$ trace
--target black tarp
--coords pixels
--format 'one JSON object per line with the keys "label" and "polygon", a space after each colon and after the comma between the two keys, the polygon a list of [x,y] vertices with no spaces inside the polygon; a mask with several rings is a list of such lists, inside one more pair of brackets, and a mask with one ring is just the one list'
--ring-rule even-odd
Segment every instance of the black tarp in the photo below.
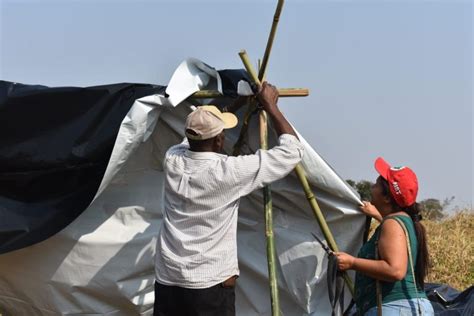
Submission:
{"label": "black tarp", "polygon": [[35,85],[26,85],[0,80],[0,254],[39,242],[55,234],[72,222],[91,202],[96,193],[106,169],[121,122],[136,99],[148,95],[164,92],[165,87],[146,84],[115,84],[83,88],[71,87],[52,88]]}
{"label": "black tarp", "polygon": [[[425,283],[425,292],[433,307],[436,316],[474,316],[474,285],[461,292],[447,285],[431,283]],[[353,305],[350,310],[346,311],[345,316],[357,316],[357,309],[355,305]]]}
{"label": "black tarp", "polygon": [[435,315],[444,316],[470,316],[474,315],[474,285],[470,287],[462,292],[460,292],[446,285],[440,284],[427,284],[425,287],[425,291],[434,308]]}

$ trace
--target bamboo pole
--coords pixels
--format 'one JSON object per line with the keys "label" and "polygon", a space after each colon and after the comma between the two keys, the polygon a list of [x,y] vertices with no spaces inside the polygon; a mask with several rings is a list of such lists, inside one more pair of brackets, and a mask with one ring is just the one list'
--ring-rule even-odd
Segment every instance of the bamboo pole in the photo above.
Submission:
{"label": "bamboo pole", "polygon": [[[295,169],[295,171],[302,185],[307,199],[313,211],[313,213],[327,241],[328,245],[332,251],[338,252],[339,250],[335,240],[325,219],[321,211],[314,195],[311,189],[304,171],[304,169],[301,164],[298,164]],[[354,286],[352,281],[344,271],[343,277],[352,295],[354,296]]]}
{"label": "bamboo pole", "polygon": [[[271,186],[268,185],[263,188],[264,203],[265,225],[266,229],[265,233],[267,241],[267,259],[270,283],[270,288],[272,308],[272,315],[280,316],[279,296],[277,279],[276,274],[276,267],[275,260],[276,254],[273,230],[273,212],[272,203]],[[260,140],[262,149],[267,150],[268,148],[268,119],[267,114],[262,108],[259,112]],[[261,70],[261,61],[258,59],[258,69]]]}
{"label": "bamboo pole", "polygon": [[[273,230],[272,197],[271,199],[271,189],[268,185],[263,188],[265,223],[265,232],[267,244],[267,257],[269,280],[271,298],[272,316],[280,316],[280,308],[278,290],[278,285],[276,275],[275,256],[275,246]],[[267,116],[265,111],[261,110],[259,114],[260,132],[260,145],[262,149],[268,149],[268,135]],[[248,73],[254,82],[259,86],[261,84],[252,66],[245,50],[241,50],[239,55]]]}
{"label": "bamboo pole", "polygon": [[[279,316],[280,313],[278,286],[276,274],[276,267],[275,263],[276,254],[273,230],[273,214],[271,190],[270,184],[263,188],[265,223],[265,234],[267,242],[267,258],[271,299],[272,315]],[[261,148],[266,150],[268,149],[267,136],[268,127],[267,126],[267,117],[266,112],[262,110],[259,115],[260,122]]]}
{"label": "bamboo pole", "polygon": [[[278,287],[276,273],[276,254],[273,230],[273,214],[271,188],[269,184],[263,188],[265,223],[265,233],[267,244],[267,258],[271,299],[272,315],[280,316],[280,311]],[[268,148],[268,134],[267,115],[265,111],[261,110],[259,114],[260,130],[260,140],[262,149],[267,150]]]}
{"label": "bamboo pole", "polygon": [[[305,88],[280,88],[279,90],[278,88],[279,96],[280,97],[305,97],[309,95],[309,89]],[[190,98],[198,99],[215,98],[222,98],[227,97],[219,92],[220,91],[214,90],[202,90],[196,92],[189,97]]]}
{"label": "bamboo pole", "polygon": [[253,82],[259,86],[261,85],[261,83],[251,63],[247,53],[246,50],[241,50],[239,53],[239,55],[246,69],[246,70]]}
{"label": "bamboo pole", "polygon": [[[309,203],[311,207],[321,229],[330,247],[333,251],[338,251],[338,248],[333,236],[321,211],[314,195],[310,187],[305,174],[302,165],[298,164],[295,169],[297,175],[302,185]],[[352,295],[354,295],[354,287],[352,281],[348,276],[347,273],[344,273],[344,279],[351,292]],[[239,54],[242,60],[246,66],[251,68],[251,64],[248,61],[248,57],[244,49]],[[255,73],[252,68],[251,71],[248,72],[252,79],[259,83],[259,79],[255,77]]]}
{"label": "bamboo pole", "polygon": [[259,69],[259,73],[258,78],[262,81],[265,77],[265,75],[268,63],[269,58],[273,43],[280,16],[283,7],[284,1],[285,0],[278,0],[278,3],[276,8],[272,25],[264,55],[261,68]]}
{"label": "bamboo pole", "polygon": [[314,214],[317,221],[321,228],[331,250],[335,251],[339,251],[338,247],[328,226],[326,221],[321,212],[319,206],[311,189],[303,168],[300,163],[295,167],[295,171],[303,187],[306,197],[311,205]]}
{"label": "bamboo pole", "polygon": [[[302,185],[309,203],[321,229],[328,243],[333,251],[338,251],[338,248],[333,236],[321,211],[314,195],[312,192],[306,177],[302,165],[298,164],[295,169],[295,171]],[[272,28],[267,43],[262,66],[259,70],[259,74],[258,79],[262,80],[264,79],[269,57],[271,50],[279,19],[284,2],[284,0],[279,0],[274,17]],[[343,274],[344,279],[350,290],[352,295],[354,296],[354,287],[352,281],[346,273]]]}

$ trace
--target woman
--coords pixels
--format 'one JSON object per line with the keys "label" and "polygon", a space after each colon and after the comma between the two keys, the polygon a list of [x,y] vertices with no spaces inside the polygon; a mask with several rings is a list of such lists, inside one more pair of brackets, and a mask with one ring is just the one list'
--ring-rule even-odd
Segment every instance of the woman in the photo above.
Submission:
{"label": "woman", "polygon": [[[371,203],[363,201],[362,211],[377,220],[381,223],[369,241],[361,248],[357,257],[341,252],[336,253],[338,260],[338,268],[343,271],[350,270],[356,270],[355,293],[354,299],[360,315],[377,315],[377,297],[381,297],[382,315],[434,315],[433,309],[424,292],[424,279],[427,273],[429,262],[424,226],[420,223],[421,217],[416,199],[418,188],[418,182],[415,174],[410,168],[404,167],[393,168],[380,157],[375,161],[375,168],[380,175],[371,189]],[[412,271],[406,235],[408,235],[414,273]]]}

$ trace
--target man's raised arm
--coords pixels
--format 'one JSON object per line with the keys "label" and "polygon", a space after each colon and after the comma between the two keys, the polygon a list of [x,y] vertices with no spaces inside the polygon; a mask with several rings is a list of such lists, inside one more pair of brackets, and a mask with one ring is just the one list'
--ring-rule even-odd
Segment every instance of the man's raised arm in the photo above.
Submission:
{"label": "man's raised arm", "polygon": [[280,136],[283,134],[289,134],[297,137],[296,133],[293,128],[287,120],[283,115],[279,109],[277,104],[278,98],[278,90],[272,85],[264,81],[257,96],[260,103],[263,107],[272,120],[273,124],[278,136]]}

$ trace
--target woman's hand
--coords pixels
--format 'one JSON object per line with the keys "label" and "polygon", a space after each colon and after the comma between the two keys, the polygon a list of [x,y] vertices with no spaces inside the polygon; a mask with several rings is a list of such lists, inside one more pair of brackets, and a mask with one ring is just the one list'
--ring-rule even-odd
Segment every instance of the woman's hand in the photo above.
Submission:
{"label": "woman's hand", "polygon": [[356,258],[346,253],[342,252],[334,252],[334,254],[337,258],[338,262],[338,269],[341,271],[345,271],[353,268],[354,263]]}
{"label": "woman's hand", "polygon": [[374,205],[369,202],[365,201],[362,202],[362,204],[364,205],[360,206],[360,210],[367,215],[375,219],[380,222],[382,221],[382,217],[380,213]]}

